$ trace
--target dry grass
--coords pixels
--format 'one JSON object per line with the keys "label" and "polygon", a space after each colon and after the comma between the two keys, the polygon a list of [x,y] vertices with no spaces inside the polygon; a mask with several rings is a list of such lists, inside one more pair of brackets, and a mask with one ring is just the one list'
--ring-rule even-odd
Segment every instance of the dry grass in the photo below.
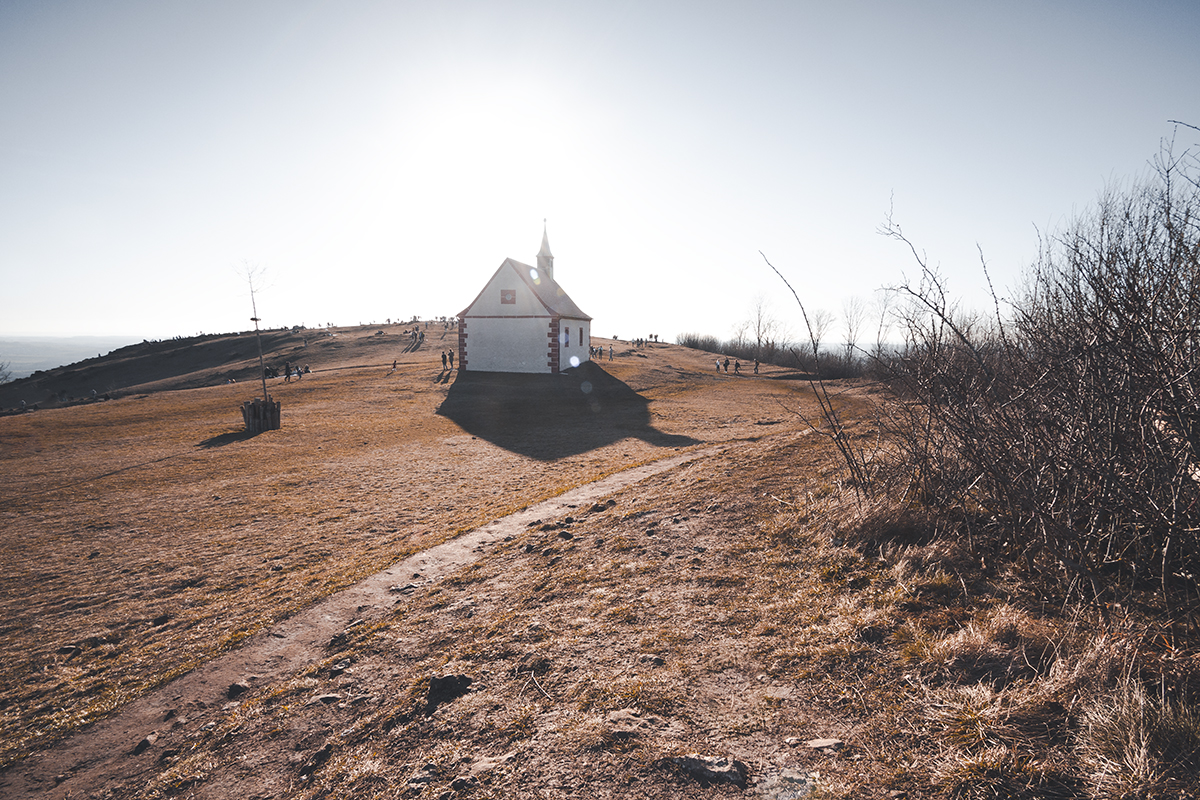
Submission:
{"label": "dry grass", "polygon": [[[546,463],[468,435],[434,410],[446,395],[436,351],[399,354],[400,366],[356,366],[365,354],[349,347],[301,382],[272,381],[271,392],[284,403],[284,429],[247,440],[241,436],[237,407],[254,389],[240,384],[145,395],[0,419],[4,481],[0,485],[0,557],[5,565],[0,581],[0,764],[11,762],[244,640],[248,635],[411,553],[538,500],[663,454],[662,446],[617,434],[610,444]],[[780,417],[780,401],[797,393],[784,383],[707,379],[702,393],[679,377],[678,368],[699,357],[675,347],[675,364],[655,362],[649,373],[641,358],[614,361],[608,369],[654,400],[655,429],[671,434],[701,433],[711,442],[757,434],[761,409]],[[544,435],[570,440],[571,430],[555,430]],[[374,330],[359,337],[375,348]]]}
{"label": "dry grass", "polygon": [[[764,494],[792,495],[781,466],[800,453],[818,468],[833,468],[824,441],[784,436],[774,444],[747,444],[712,463],[690,464],[613,496],[613,507],[574,516],[567,541],[555,530],[530,529],[472,567],[414,596],[403,611],[334,657],[354,660],[352,670],[334,680],[313,669],[316,684],[296,688],[297,693],[369,697],[362,708],[290,702],[287,694],[242,703],[262,711],[232,715],[224,733],[194,745],[218,760],[217,773],[237,776],[241,760],[262,761],[296,751],[311,730],[329,731],[300,749],[307,754],[329,743],[335,755],[289,792],[294,796],[437,796],[455,783],[475,797],[531,797],[554,781],[587,788],[590,796],[712,797],[726,794],[655,766],[669,755],[716,750],[754,761],[759,772],[802,763],[820,769],[826,787],[842,786],[852,796],[888,776],[875,735],[893,741],[898,698],[887,708],[874,708],[846,684],[879,699],[887,664],[864,643],[832,663],[828,654],[851,632],[871,623],[876,612],[861,600],[846,596],[829,607],[827,582],[806,568],[811,553],[779,529],[766,536],[763,528],[781,524],[777,503],[763,503]],[[426,717],[419,701],[429,676],[452,672],[474,677],[472,692]],[[788,736],[842,734],[854,727],[854,757],[834,757],[779,746]],[[797,610],[822,604],[825,621],[814,630]],[[515,752],[520,757],[472,776],[483,760]],[[437,776],[418,792],[406,782],[421,769]],[[270,730],[293,731],[272,742],[265,734]]]}
{"label": "dry grass", "polygon": [[[1186,640],[1159,634],[1150,616],[1048,610],[1031,589],[956,534],[963,520],[885,498],[856,505],[831,445],[780,406],[807,404],[806,389],[786,382],[728,380],[709,374],[704,357],[664,348],[603,366],[650,399],[653,427],[665,434],[730,444],[723,452],[614,493],[607,503],[529,528],[460,572],[416,591],[379,623],[359,626],[297,676],[257,687],[223,708],[190,708],[151,772],[113,790],[113,797],[481,797],[717,797],[743,794],[730,786],[706,786],[662,766],[664,758],[693,751],[739,757],[758,778],[787,768],[820,775],[813,797],[930,797],[969,798],[1184,797],[1196,792],[1198,725],[1190,702],[1199,662]],[[537,459],[471,436],[433,411],[447,391],[418,353],[398,371],[345,368],[283,388],[285,429],[241,442],[226,422],[242,390],[218,387],[0,420],[9,482],[0,487],[3,557],[14,566],[0,581],[4,758],[18,758],[243,639],[246,635],[409,553],[537,499],[663,454],[662,445],[631,435],[557,459]],[[448,673],[472,677],[470,692],[426,714],[430,679]],[[847,742],[836,752],[813,752],[793,741],[830,736]],[[872,416],[851,431],[864,446],[875,440]]]}

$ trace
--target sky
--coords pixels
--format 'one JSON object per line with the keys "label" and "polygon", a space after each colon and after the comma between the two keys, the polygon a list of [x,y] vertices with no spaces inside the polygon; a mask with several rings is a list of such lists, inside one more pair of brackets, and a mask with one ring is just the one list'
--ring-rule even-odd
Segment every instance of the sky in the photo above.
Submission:
{"label": "sky", "polygon": [[1059,0],[866,2],[661,0],[436,2],[344,0],[79,1],[3,0],[0,17],[0,336],[128,335],[130,341],[250,329],[249,273],[255,275],[257,312],[265,327],[369,324],[458,314],[507,257],[533,264],[546,224],[558,282],[589,316],[596,336],[732,335],[760,304],[791,333],[800,329],[796,302],[761,254],[779,269],[807,307],[841,318],[847,302],[872,303],[879,290],[917,274],[909,249],[877,233],[890,213],[968,307],[988,305],[979,252],[1003,295],[1037,256],[1038,240],[1087,210],[1103,190],[1143,178],[1164,140],[1195,147],[1200,133],[1168,120],[1200,125],[1200,5],[1190,0],[1116,2]]}

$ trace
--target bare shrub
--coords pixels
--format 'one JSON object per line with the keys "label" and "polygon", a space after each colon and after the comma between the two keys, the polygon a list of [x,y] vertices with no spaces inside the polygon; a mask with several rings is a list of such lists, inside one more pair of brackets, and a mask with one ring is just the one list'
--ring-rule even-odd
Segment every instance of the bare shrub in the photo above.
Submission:
{"label": "bare shrub", "polygon": [[1026,284],[1002,314],[999,299],[992,317],[962,312],[949,297],[943,279],[890,220],[882,232],[908,244],[921,267],[921,279],[898,288],[909,304],[900,312],[907,342],[891,363],[893,379],[907,415],[900,426],[912,475],[906,498],[928,505],[967,508],[996,520],[994,546],[1040,575],[1066,575],[1065,591],[1090,599],[1103,598],[1110,587],[1172,589],[1195,595],[1200,557],[1200,357],[1200,167],[1191,153],[1176,157],[1165,147],[1152,180],[1102,196],[1095,208],[1045,243]]}
{"label": "bare shrub", "polygon": [[713,353],[717,353],[722,352],[724,343],[716,337],[711,335],[705,335],[694,333],[683,333],[676,336],[676,343],[682,346]]}

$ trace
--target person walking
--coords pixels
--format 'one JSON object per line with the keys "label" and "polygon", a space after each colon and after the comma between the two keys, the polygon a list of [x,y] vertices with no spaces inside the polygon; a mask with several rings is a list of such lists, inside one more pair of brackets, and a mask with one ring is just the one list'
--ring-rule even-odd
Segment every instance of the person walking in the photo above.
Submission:
{"label": "person walking", "polygon": [[760,362],[756,357],[754,364],[753,372],[755,375],[759,374],[759,368]]}

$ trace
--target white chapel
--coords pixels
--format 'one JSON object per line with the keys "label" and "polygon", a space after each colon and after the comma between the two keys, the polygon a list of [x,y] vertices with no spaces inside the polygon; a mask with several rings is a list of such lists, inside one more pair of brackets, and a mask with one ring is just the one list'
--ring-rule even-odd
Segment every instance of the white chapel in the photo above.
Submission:
{"label": "white chapel", "polygon": [[543,373],[553,374],[589,361],[591,318],[578,307],[555,280],[553,261],[545,229],[535,268],[507,257],[472,303],[458,315],[458,356],[460,369],[475,372]]}

